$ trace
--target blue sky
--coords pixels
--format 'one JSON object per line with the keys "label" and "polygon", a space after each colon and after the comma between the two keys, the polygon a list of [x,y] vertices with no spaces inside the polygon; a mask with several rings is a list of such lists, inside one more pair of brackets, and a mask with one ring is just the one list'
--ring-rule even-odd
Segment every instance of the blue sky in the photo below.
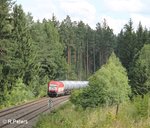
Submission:
{"label": "blue sky", "polygon": [[139,22],[140,20],[142,24],[142,25],[147,27],[149,30],[150,26],[150,0],[16,0],[16,3],[22,5],[25,12],[31,12],[33,17],[34,17],[34,20],[40,19],[41,20],[44,18],[49,19],[51,18],[53,13],[56,16],[59,21],[61,21],[66,18],[66,14],[70,16],[72,21],[78,21],[82,20],[83,22],[88,24],[94,29],[99,21],[101,24],[104,18],[105,18],[108,24],[114,31],[114,33],[118,33],[123,28],[124,24],[128,23],[129,19],[131,18],[134,24],[135,31]]}

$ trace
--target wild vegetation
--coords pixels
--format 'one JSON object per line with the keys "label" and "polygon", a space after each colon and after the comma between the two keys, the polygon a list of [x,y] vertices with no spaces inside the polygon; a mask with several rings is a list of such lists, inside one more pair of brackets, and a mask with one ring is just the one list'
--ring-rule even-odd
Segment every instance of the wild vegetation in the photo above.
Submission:
{"label": "wild vegetation", "polygon": [[[106,111],[106,115],[103,115],[104,125],[107,118],[107,111],[113,109],[117,115],[117,121],[115,123],[107,123],[112,126],[121,121],[125,122],[129,127],[133,127],[127,121],[135,123],[140,127],[143,120],[140,116],[146,117],[143,127],[147,127],[147,123],[149,120],[149,110],[145,109],[149,105],[150,79],[150,30],[145,27],[139,22],[138,28],[134,30],[132,19],[130,19],[128,23],[124,25],[122,30],[118,34],[114,34],[112,29],[110,28],[105,19],[101,22],[97,23],[95,29],[92,28],[87,24],[82,21],[71,21],[71,18],[68,16],[61,22],[57,20],[56,16],[52,15],[51,19],[44,19],[41,21],[34,21],[31,13],[26,14],[21,5],[18,5],[11,0],[0,0],[0,108],[6,107],[12,105],[34,98],[43,96],[47,94],[47,82],[53,79],[60,80],[68,79],[69,80],[89,80],[89,88],[73,91],[71,98],[71,102],[75,105],[71,105],[69,110],[77,114],[83,114],[83,119],[78,123],[86,127],[85,120],[89,121],[89,116],[85,113],[91,114],[93,119],[99,120],[98,116],[102,115],[95,111]],[[71,121],[62,116],[62,122],[66,121],[69,126],[74,124],[68,124],[67,120]],[[79,111],[77,111],[71,108],[75,106]],[[127,116],[131,116],[131,120],[129,120]],[[93,128],[95,123],[91,121]],[[124,118],[120,115],[124,113]],[[85,111],[81,111],[80,108],[81,108]],[[99,126],[102,124],[95,124]]]}
{"label": "wild vegetation", "polygon": [[70,102],[61,107],[57,110],[55,110],[48,115],[45,115],[41,116],[38,122],[35,127],[36,128],[149,128],[150,124],[150,117],[148,117],[148,112],[150,108],[147,104],[148,97],[147,96],[142,99],[142,101],[140,97],[136,97],[133,102],[129,101],[120,105],[120,110],[117,116],[115,112],[116,108],[107,106],[109,107],[102,108],[100,107],[92,109],[93,108],[89,108],[85,110],[81,109],[83,108],[78,108],[78,109],[72,104]]}

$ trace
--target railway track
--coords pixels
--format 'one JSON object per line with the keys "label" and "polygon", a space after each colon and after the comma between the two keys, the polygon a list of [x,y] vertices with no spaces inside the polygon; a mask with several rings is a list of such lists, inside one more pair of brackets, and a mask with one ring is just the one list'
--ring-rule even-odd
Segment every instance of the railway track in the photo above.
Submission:
{"label": "railway track", "polygon": [[38,100],[21,105],[14,107],[3,110],[0,111],[0,128],[32,128],[35,124],[40,114],[49,112],[53,109],[57,107],[64,102],[68,100],[69,96],[62,96],[64,97],[50,98],[46,97]]}

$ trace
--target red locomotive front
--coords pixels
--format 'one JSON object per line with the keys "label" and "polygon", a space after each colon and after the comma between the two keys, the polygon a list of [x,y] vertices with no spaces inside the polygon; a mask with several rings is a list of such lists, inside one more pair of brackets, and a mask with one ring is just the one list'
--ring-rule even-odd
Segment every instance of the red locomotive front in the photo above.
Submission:
{"label": "red locomotive front", "polygon": [[50,81],[48,84],[48,95],[51,96],[56,96],[64,94],[64,86],[62,82],[56,81]]}

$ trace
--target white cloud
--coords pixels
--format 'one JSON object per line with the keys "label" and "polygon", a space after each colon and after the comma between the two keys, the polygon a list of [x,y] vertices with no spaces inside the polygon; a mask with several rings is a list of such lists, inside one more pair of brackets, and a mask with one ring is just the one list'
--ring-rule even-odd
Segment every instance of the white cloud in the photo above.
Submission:
{"label": "white cloud", "polygon": [[26,12],[31,12],[35,20],[39,19],[42,20],[44,18],[49,19],[51,18],[53,13],[57,15],[58,13],[58,8],[55,4],[53,0],[31,0],[30,2],[28,1],[24,1],[22,0],[22,3],[21,0],[18,0],[17,3],[21,3],[22,4],[25,11]]}
{"label": "white cloud", "polygon": [[142,26],[148,28],[149,30],[150,24],[150,15],[148,16],[144,16],[140,14],[133,14],[135,13],[131,14],[131,18],[133,21],[135,28],[136,29],[139,23],[140,21],[142,25]]}
{"label": "white cloud", "polygon": [[90,24],[93,23],[96,17],[96,11],[95,7],[86,0],[59,0],[60,2],[60,6],[61,8],[66,14],[71,15],[71,19],[75,20],[79,20],[77,21],[81,20],[85,22]]}
{"label": "white cloud", "polygon": [[96,10],[94,6],[87,0],[31,0],[30,2],[28,1],[18,0],[17,3],[21,3],[22,4],[25,11],[26,12],[31,12],[34,17],[35,20],[39,19],[42,20],[43,18],[50,19],[53,13],[60,21],[62,20],[68,15],[71,17],[72,21],[78,21],[82,20],[84,22],[89,24],[90,25],[94,23],[96,19]]}
{"label": "white cloud", "polygon": [[144,5],[141,0],[104,0],[104,2],[108,10],[114,11],[119,12],[117,11],[122,12],[137,12],[141,11],[144,7]]}
{"label": "white cloud", "polygon": [[[106,21],[109,27],[112,28],[114,33],[116,34],[120,32],[123,27],[128,21],[129,20],[124,19],[114,18],[110,16],[104,15],[103,15],[100,20],[101,21],[104,21],[102,20],[106,19]],[[102,23],[103,22],[101,22],[101,23]]]}
{"label": "white cloud", "polygon": [[126,23],[127,25],[130,18],[131,18],[133,22],[133,26],[135,30],[136,30],[139,23],[141,20],[142,25],[147,27],[147,29],[150,25],[150,16],[149,14],[150,10],[147,5],[148,1],[142,0],[103,0],[104,2],[104,4],[106,11],[113,15],[107,15],[107,13],[103,16],[101,16],[107,20],[108,24],[112,29],[113,27],[114,33],[118,33],[123,28]]}

